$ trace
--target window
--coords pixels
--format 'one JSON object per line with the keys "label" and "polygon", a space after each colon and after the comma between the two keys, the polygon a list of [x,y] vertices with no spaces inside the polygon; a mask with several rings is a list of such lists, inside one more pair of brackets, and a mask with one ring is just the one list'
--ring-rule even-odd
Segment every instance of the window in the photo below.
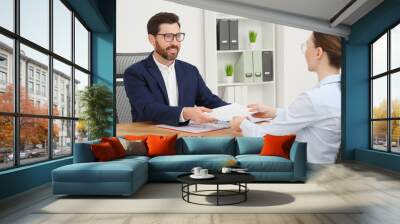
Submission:
{"label": "window", "polygon": [[72,17],[72,12],[59,0],[53,0],[53,19],[54,27],[53,32],[54,40],[54,52],[67,59],[71,61],[72,35],[72,25],[71,21]]}
{"label": "window", "polygon": [[40,95],[40,84],[36,84],[36,95]]}
{"label": "window", "polygon": [[[0,83],[7,83],[5,88],[0,87],[0,170],[10,169],[25,165],[72,155],[74,143],[79,130],[80,139],[86,139],[86,125],[76,127],[79,119],[79,113],[73,112],[78,108],[74,107],[79,99],[77,95],[81,89],[90,84],[90,32],[87,27],[77,16],[66,1],[58,0],[0,0],[0,63]],[[15,88],[14,76],[18,79],[19,87]],[[14,107],[20,110],[14,112]],[[20,22],[14,24],[14,20]],[[18,57],[19,61],[13,59]],[[14,95],[19,97],[14,99]],[[15,94],[16,89],[19,93]]]}
{"label": "window", "polygon": [[[53,87],[53,89],[55,94],[54,97],[53,105],[54,111],[53,109],[53,114],[59,114],[60,112],[60,108],[55,105],[54,104],[60,103],[58,101],[59,93],[61,94],[60,99],[63,104],[64,102],[64,96],[69,96],[69,100],[68,104],[71,105],[72,103],[72,90],[64,88],[65,83],[70,83],[71,86],[72,82],[72,70],[71,66],[69,66],[55,59],[53,61],[54,66],[53,73],[54,80]],[[66,110],[66,114],[62,114],[62,116],[65,116],[72,117],[72,109],[73,108],[69,107]]]}
{"label": "window", "polygon": [[46,86],[42,85],[42,96],[46,97]]}
{"label": "window", "polygon": [[[21,117],[20,120],[20,142],[19,153],[21,166],[22,165],[49,159],[48,142],[48,134],[47,136],[48,128],[48,119],[43,118]],[[41,104],[38,100],[36,104]]]}
{"label": "window", "polygon": [[0,84],[5,86],[7,83],[7,74],[4,72],[0,70]]}
{"label": "window", "polygon": [[72,146],[72,121],[70,120],[53,120],[53,142],[54,148],[53,153],[53,157],[58,157],[71,154]]}
{"label": "window", "polygon": [[7,56],[2,54],[0,54],[0,67],[3,68],[7,68]]}
{"label": "window", "polygon": [[75,73],[75,117],[79,117],[81,113],[81,109],[79,105],[80,101],[79,96],[80,96],[80,92],[84,90],[89,84],[89,74],[87,74],[78,70],[76,70]]}
{"label": "window", "polygon": [[22,36],[39,45],[47,49],[49,48],[49,12],[49,0],[36,0],[34,1],[30,0],[20,0],[20,32]]}
{"label": "window", "polygon": [[[11,64],[13,56],[14,46],[13,40],[0,33],[0,113],[12,113],[14,110],[14,84],[13,79],[14,74]],[[4,15],[0,15],[0,22],[2,19]],[[4,4],[1,0],[0,7]],[[11,144],[6,143],[10,146]],[[0,148],[1,150],[1,143]],[[0,10],[3,11],[3,9]],[[0,137],[1,140],[1,134]],[[1,165],[1,159],[0,162]],[[0,13],[1,14],[4,12]]]}
{"label": "window", "polygon": [[78,19],[75,19],[75,58],[76,64],[77,64],[86,69],[89,69],[89,33],[87,30]]}
{"label": "window", "polygon": [[388,30],[374,41],[370,46],[371,58],[371,79],[370,77],[371,87],[371,149],[395,153],[400,153],[400,25],[398,25]]}
{"label": "window", "polygon": [[40,70],[36,69],[36,80],[39,81],[40,81]]}
{"label": "window", "polygon": [[0,16],[0,26],[11,31],[15,30],[14,29],[13,19],[14,15],[14,0],[1,0],[0,3],[0,7],[1,11]]}
{"label": "window", "polygon": [[44,73],[43,72],[41,78],[42,76],[42,82],[44,82],[45,84],[46,80],[46,74]]}
{"label": "window", "polygon": [[10,168],[14,166],[14,143],[13,138],[14,140],[14,134],[13,129],[14,131],[13,117],[11,116],[6,116],[0,115],[0,122],[1,126],[0,131],[0,136],[2,136],[2,138],[0,142],[0,170]]}
{"label": "window", "polygon": [[34,79],[34,74],[33,67],[31,66],[29,66],[29,72],[28,70],[29,79],[32,80]]}
{"label": "window", "polygon": [[6,86],[8,82],[7,81],[7,56],[1,53],[0,54],[0,90],[1,92],[5,92],[6,90]]}
{"label": "window", "polygon": [[6,55],[0,54],[0,91],[5,92],[6,90],[6,86],[8,82],[7,81],[7,59]]}
{"label": "window", "polygon": [[33,94],[34,92],[34,85],[32,81],[29,81],[28,84],[28,92],[29,94]]}

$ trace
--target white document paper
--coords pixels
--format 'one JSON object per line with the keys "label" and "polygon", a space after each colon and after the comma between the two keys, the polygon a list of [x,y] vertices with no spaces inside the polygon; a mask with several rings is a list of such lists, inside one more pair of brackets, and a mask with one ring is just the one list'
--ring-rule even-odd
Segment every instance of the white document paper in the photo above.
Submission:
{"label": "white document paper", "polygon": [[184,132],[195,133],[200,133],[218,130],[223,129],[230,128],[230,126],[228,122],[216,122],[218,123],[214,123],[198,124],[190,123],[186,126],[180,126],[160,125],[155,125],[158,127],[163,128],[180,131]]}
{"label": "white document paper", "polygon": [[262,122],[267,121],[269,121],[273,119],[271,118],[259,118],[252,116],[248,116],[248,120],[249,120],[254,123]]}
{"label": "white document paper", "polygon": [[231,121],[234,116],[245,116],[245,117],[249,116],[255,112],[251,112],[248,110],[250,109],[245,106],[238,104],[234,103],[232,104],[231,104],[213,109],[212,108],[212,112],[208,112],[207,114],[212,117],[218,120],[219,121],[223,121],[227,122]]}

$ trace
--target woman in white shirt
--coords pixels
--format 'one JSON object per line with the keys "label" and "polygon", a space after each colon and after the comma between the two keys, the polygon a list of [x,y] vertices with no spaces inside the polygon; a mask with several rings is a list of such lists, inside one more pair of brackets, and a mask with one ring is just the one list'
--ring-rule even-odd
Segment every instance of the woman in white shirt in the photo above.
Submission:
{"label": "woman in white shirt", "polygon": [[281,135],[296,134],[296,141],[307,142],[307,159],[309,163],[334,163],[341,141],[341,98],[340,79],[341,57],[341,39],[336,36],[313,32],[302,47],[308,66],[308,70],[316,73],[318,77],[319,82],[316,87],[300,95],[286,108],[275,108],[260,104],[250,104],[248,107],[259,116],[274,118],[266,125],[258,125],[251,122],[244,117],[234,117],[231,122],[231,128],[235,131],[242,132],[243,136],[247,136],[260,137],[266,134],[277,135]]}

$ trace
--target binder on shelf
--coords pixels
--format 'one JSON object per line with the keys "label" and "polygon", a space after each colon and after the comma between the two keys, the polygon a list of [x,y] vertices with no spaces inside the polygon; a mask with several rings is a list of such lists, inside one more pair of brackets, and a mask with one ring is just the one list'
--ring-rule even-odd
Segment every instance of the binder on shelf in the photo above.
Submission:
{"label": "binder on shelf", "polygon": [[273,52],[271,51],[263,51],[262,54],[262,73],[263,75],[262,80],[265,82],[274,80],[273,75]]}
{"label": "binder on shelf", "polygon": [[229,20],[229,49],[232,50],[238,50],[238,20]]}
{"label": "binder on shelf", "polygon": [[253,73],[252,52],[250,51],[244,51],[246,52],[242,52],[239,59],[236,64],[235,80],[235,81],[240,82],[253,82]]}
{"label": "binder on shelf", "polygon": [[254,74],[253,78],[253,82],[262,82],[263,80],[263,68],[262,55],[262,51],[253,51],[252,60],[253,58],[253,74]]}
{"label": "binder on shelf", "polygon": [[225,19],[218,19],[217,22],[217,49],[220,50],[229,50],[230,45],[229,34],[229,20]]}

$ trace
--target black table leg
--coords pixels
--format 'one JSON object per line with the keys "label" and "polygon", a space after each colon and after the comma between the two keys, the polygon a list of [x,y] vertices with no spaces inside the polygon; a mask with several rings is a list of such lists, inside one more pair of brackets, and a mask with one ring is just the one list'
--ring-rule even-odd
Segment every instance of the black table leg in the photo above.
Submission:
{"label": "black table leg", "polygon": [[247,201],[247,191],[248,193],[247,185],[247,181],[245,184],[245,200],[243,201]]}
{"label": "black table leg", "polygon": [[217,206],[219,206],[219,184],[217,184]]}
{"label": "black table leg", "polygon": [[190,184],[188,184],[187,187],[187,192],[188,190],[187,197],[187,201],[190,202],[189,198],[190,192]]}

